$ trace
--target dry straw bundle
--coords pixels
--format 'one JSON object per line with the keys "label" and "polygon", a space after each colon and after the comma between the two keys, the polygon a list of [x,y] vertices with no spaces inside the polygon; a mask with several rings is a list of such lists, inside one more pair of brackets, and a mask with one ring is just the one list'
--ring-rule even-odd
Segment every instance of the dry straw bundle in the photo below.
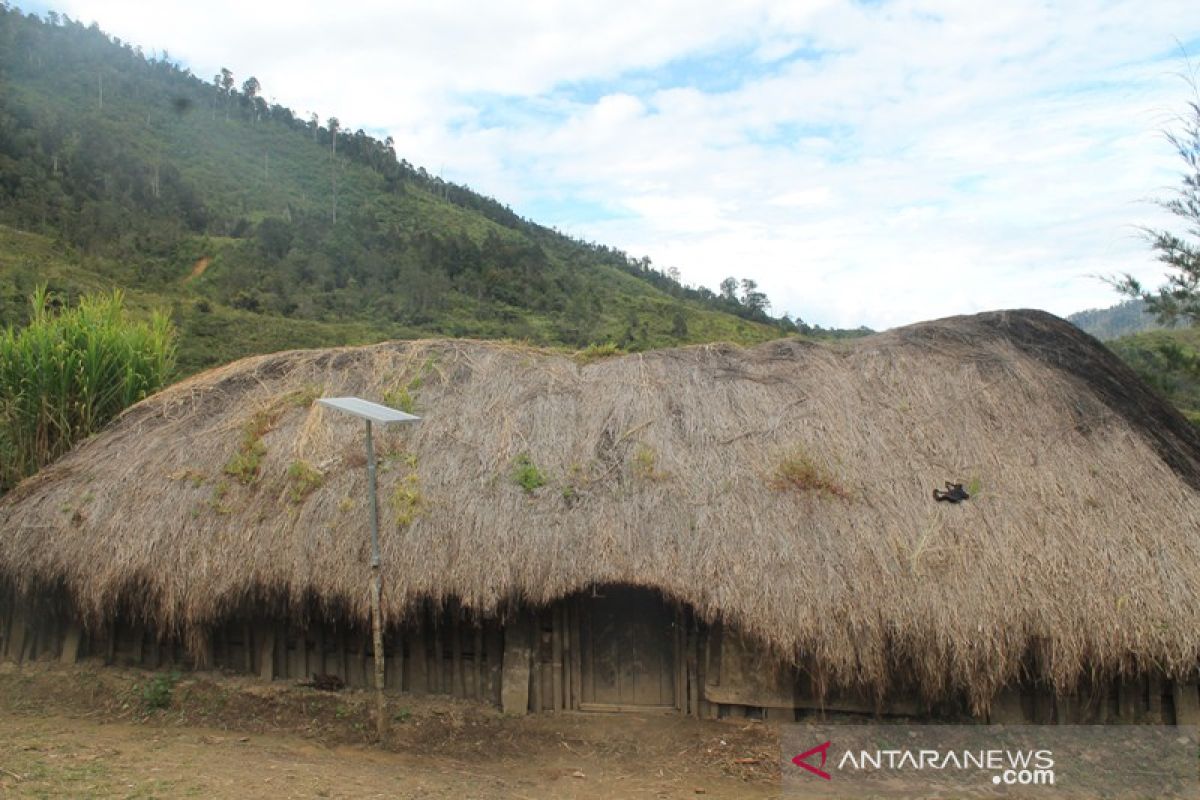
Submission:
{"label": "dry straw bundle", "polygon": [[[0,502],[0,575],[24,592],[60,585],[93,623],[121,608],[175,631],[203,626],[232,613],[316,598],[366,620],[363,470],[359,426],[314,404],[315,397],[352,394],[408,406],[426,419],[414,429],[379,435],[386,606],[397,623],[417,599],[454,597],[480,613],[502,613],[519,602],[543,603],[598,582],[656,586],[706,617],[737,625],[829,682],[886,694],[903,674],[929,698],[963,692],[977,708],[1029,665],[1063,692],[1086,674],[1128,672],[1155,666],[1177,675],[1196,670],[1200,641],[1200,436],[1105,349],[1060,320],[1038,312],[1001,312],[923,324],[833,347],[792,340],[751,347],[701,346],[578,364],[567,356],[504,344],[427,340],[254,357],[192,378],[152,397]],[[973,498],[957,506],[932,501],[931,489],[949,478],[968,482]]]}

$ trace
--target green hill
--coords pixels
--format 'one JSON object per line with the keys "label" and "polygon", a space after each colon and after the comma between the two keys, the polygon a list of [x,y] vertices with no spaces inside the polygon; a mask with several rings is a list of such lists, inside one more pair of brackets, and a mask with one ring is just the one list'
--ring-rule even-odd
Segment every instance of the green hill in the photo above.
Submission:
{"label": "green hill", "polygon": [[1200,425],[1200,326],[1167,330],[1156,330],[1139,333],[1106,342],[1106,344],[1135,369],[1141,377],[1164,394],[1195,424]]}
{"label": "green hill", "polygon": [[237,89],[231,76],[204,82],[166,57],[146,58],[139,48],[52,13],[44,20],[0,5],[0,226],[0,323],[22,323],[27,295],[39,281],[67,295],[95,288],[124,287],[133,307],[168,306],[181,332],[180,369],[186,373],[251,353],[287,348],[431,335],[510,338],[575,347],[609,342],[630,350],[701,341],[759,342],[797,329],[789,320],[768,317],[761,296],[685,288],[648,262],[614,249],[572,239],[522,218],[495,200],[439,179],[399,158],[389,142],[298,117],[286,107],[268,104],[252,81]]}
{"label": "green hill", "polygon": [[1103,341],[1114,339],[1146,331],[1181,326],[1168,326],[1159,322],[1155,315],[1147,311],[1144,302],[1140,299],[1129,299],[1111,307],[1102,309],[1089,309],[1068,315],[1067,320],[1091,335]]}

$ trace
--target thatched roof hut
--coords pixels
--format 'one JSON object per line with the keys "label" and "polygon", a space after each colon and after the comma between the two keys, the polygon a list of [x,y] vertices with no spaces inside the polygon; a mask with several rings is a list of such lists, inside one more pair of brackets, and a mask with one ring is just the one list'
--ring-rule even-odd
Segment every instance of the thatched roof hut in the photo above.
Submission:
{"label": "thatched roof hut", "polygon": [[[123,608],[167,630],[200,629],[238,608],[310,601],[367,619],[364,467],[360,426],[311,402],[318,396],[357,395],[413,407],[425,420],[411,429],[378,434],[386,609],[396,622],[424,598],[451,598],[485,616],[561,597],[599,583],[655,587],[705,620],[723,620],[833,684],[886,694],[905,672],[927,697],[958,693],[981,709],[1002,686],[1029,672],[1066,692],[1084,675],[1158,669],[1176,677],[1195,672],[1200,656],[1200,435],[1098,342],[1045,312],[1019,311],[944,319],[832,346],[788,339],[753,347],[699,346],[583,362],[566,355],[499,343],[432,340],[257,356],[190,378],[133,407],[110,427],[0,500],[0,577],[22,593],[58,587],[93,624]],[[949,479],[966,483],[973,497],[958,505],[933,501],[931,490]]]}

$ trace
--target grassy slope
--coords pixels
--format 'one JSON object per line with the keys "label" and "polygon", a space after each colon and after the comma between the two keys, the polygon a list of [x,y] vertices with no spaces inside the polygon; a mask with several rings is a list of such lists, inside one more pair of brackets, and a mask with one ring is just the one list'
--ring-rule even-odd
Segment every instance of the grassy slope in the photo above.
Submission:
{"label": "grassy slope", "polygon": [[[228,306],[234,287],[270,293],[270,287],[244,267],[255,251],[252,230],[241,238],[190,234],[161,248],[142,242],[125,243],[123,259],[93,257],[6,229],[0,236],[0,321],[20,321],[23,297],[38,279],[72,292],[111,286],[127,288],[133,307],[170,306],[182,333],[180,366],[184,373],[263,350],[429,335],[523,338],[539,344],[560,344],[568,310],[484,300],[459,291],[446,290],[433,312],[414,322],[386,310],[406,289],[401,280],[372,295],[362,288],[304,289],[304,311],[289,315],[243,312]],[[205,85],[187,79],[144,77],[145,69],[119,69],[108,53],[93,71],[54,62],[63,55],[47,47],[44,68],[21,73],[3,86],[5,101],[21,107],[35,119],[81,135],[109,137],[148,170],[157,163],[174,168],[202,199],[212,219],[243,219],[252,226],[267,217],[285,217],[295,210],[323,213],[330,204],[330,153],[309,135],[273,121],[250,122],[234,107],[228,120]],[[778,328],[734,316],[689,299],[673,297],[640,278],[581,253],[575,244],[546,234],[537,238],[553,274],[570,277],[569,295],[602,298],[602,305],[590,325],[589,342],[619,341],[636,319],[640,348],[718,340],[752,343],[779,336]],[[364,230],[468,237],[478,245],[490,236],[531,247],[530,234],[498,223],[438,196],[433,186],[407,181],[401,191],[389,191],[382,176],[362,163],[337,158],[339,218],[355,226],[347,236]],[[105,72],[104,110],[97,107],[95,72]],[[201,278],[186,280],[197,258],[212,261]],[[175,113],[171,102],[182,95],[192,103],[187,113]],[[382,250],[368,254],[378,262],[405,257]],[[676,318],[686,319],[687,334],[678,334]]]}
{"label": "grassy slope", "polygon": [[1195,424],[1200,425],[1200,326],[1182,329],[1147,331],[1107,342],[1108,346],[1134,367],[1141,377],[1164,394]]}
{"label": "grassy slope", "polygon": [[184,334],[179,342],[179,369],[181,376],[251,354],[294,348],[364,343],[379,340],[381,331],[363,322],[332,323],[268,316],[211,304],[207,313],[198,310],[197,303],[184,300],[185,293],[127,288],[112,273],[121,273],[117,266],[100,259],[83,259],[42,236],[0,226],[0,326],[24,323],[28,318],[28,297],[36,285],[44,282],[68,301],[84,293],[123,288],[127,306],[135,315],[148,316],[152,309],[169,309],[176,324]]}

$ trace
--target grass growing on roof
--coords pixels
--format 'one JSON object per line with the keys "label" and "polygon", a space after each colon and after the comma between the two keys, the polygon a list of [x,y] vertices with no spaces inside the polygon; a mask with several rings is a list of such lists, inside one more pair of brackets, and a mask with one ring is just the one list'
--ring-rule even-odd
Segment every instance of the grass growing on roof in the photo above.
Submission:
{"label": "grass growing on roof", "polygon": [[668,478],[668,474],[658,469],[658,457],[654,449],[644,444],[639,444],[634,453],[632,463],[632,471],[635,477],[649,481],[660,481]]}
{"label": "grass growing on roof", "polygon": [[423,363],[415,375],[406,382],[399,381],[383,391],[383,400],[385,405],[395,408],[410,414],[416,413],[416,394],[422,387],[426,374],[435,367],[436,361],[433,357],[428,357]]}
{"label": "grass growing on roof", "polygon": [[224,466],[223,471],[244,485],[249,485],[258,480],[262,459],[267,450],[261,439],[270,428],[271,423],[268,415],[264,412],[259,412],[243,427],[243,434],[237,451]]}
{"label": "grass growing on roof", "polygon": [[572,357],[579,365],[585,365],[608,358],[624,355],[626,351],[614,343],[609,342],[602,344],[591,344],[584,348],[573,353]]}
{"label": "grass growing on roof", "polygon": [[828,470],[817,463],[806,453],[801,450],[796,450],[783,457],[776,465],[767,484],[776,491],[796,491],[806,493],[826,494],[842,498],[850,498],[850,493]]}
{"label": "grass growing on roof", "polygon": [[535,490],[545,485],[547,481],[545,476],[532,460],[528,454],[521,454],[514,461],[513,481],[528,494],[532,494]]}
{"label": "grass growing on roof", "polygon": [[259,410],[244,424],[238,450],[223,467],[223,471],[244,485],[250,485],[258,481],[263,457],[267,450],[261,439],[274,428],[287,408],[309,408],[323,392],[323,387],[318,385],[307,385],[300,389],[292,390],[278,397],[265,408]]}
{"label": "grass growing on roof", "polygon": [[288,496],[292,502],[298,504],[302,502],[314,491],[324,484],[324,476],[308,462],[303,460],[296,460],[288,467]]}
{"label": "grass growing on roof", "polygon": [[400,528],[406,528],[418,517],[423,513],[424,505],[418,472],[411,471],[398,482],[389,499],[393,511],[396,525]]}

